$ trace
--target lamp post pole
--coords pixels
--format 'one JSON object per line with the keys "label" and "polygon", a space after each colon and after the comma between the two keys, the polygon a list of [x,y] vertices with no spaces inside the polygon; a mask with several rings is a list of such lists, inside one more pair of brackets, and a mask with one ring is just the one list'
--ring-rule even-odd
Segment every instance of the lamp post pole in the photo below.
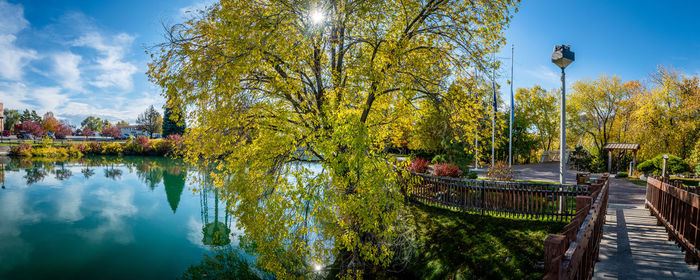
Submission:
{"label": "lamp post pole", "polygon": [[565,184],[566,182],[565,176],[566,172],[566,161],[567,163],[566,154],[566,114],[565,110],[566,106],[565,81],[565,68],[575,60],[574,53],[570,51],[570,46],[566,45],[557,45],[555,48],[551,58],[552,62],[561,68],[561,76],[562,88],[561,88],[560,129],[560,184]]}
{"label": "lamp post pole", "polygon": [[[476,122],[475,139],[475,155],[474,159],[475,163],[475,169],[479,169],[479,165],[478,160],[479,160],[478,147],[478,136],[479,124],[479,120],[478,118]],[[478,68],[476,68],[475,71],[475,85],[476,90],[474,93],[475,100],[478,100],[478,89],[479,81],[478,72]]]}
{"label": "lamp post pole", "polygon": [[565,184],[566,180],[565,178],[566,168],[565,169],[566,161],[566,152],[565,154],[566,146],[566,114],[565,110],[566,106],[565,81],[565,72],[564,68],[561,68],[561,84],[562,82],[561,96],[560,133],[560,184]]}

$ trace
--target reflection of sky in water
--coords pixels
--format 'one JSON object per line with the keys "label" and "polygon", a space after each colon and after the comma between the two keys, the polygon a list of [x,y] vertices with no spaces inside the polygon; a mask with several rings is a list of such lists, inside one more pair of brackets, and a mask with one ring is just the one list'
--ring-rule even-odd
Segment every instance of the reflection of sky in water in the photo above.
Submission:
{"label": "reflection of sky in water", "polygon": [[33,249],[31,244],[23,239],[21,235],[21,226],[36,223],[40,221],[40,214],[35,212],[28,204],[25,195],[22,191],[8,191],[0,196],[0,241],[0,273],[8,270],[18,263],[26,262]]}
{"label": "reflection of sky in water", "polygon": [[[87,167],[93,171],[91,176],[84,177],[85,166],[76,163],[41,169],[47,174],[29,185],[27,166],[20,167],[14,162],[5,168],[5,189],[0,190],[0,279],[26,278],[31,279],[50,279],[57,274],[72,279],[95,279],[94,275],[107,275],[115,279],[171,279],[176,277],[190,265],[197,264],[211,248],[202,244],[202,208],[200,196],[188,191],[190,187],[178,169],[168,169],[171,165],[171,160],[142,158],[127,159],[127,166],[116,164],[105,167],[95,166]],[[150,161],[151,168],[146,175],[136,167],[143,160]],[[241,230],[232,229],[231,244],[236,247]],[[121,176],[109,178],[107,170],[122,170]],[[220,210],[225,209],[224,204],[220,202]],[[62,170],[57,176],[56,169]]]}

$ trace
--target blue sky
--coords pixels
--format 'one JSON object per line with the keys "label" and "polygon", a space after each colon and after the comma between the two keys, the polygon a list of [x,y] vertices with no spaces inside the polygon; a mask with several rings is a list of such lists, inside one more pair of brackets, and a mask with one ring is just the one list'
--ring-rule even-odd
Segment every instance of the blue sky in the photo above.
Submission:
{"label": "blue sky", "polygon": [[162,41],[162,23],[181,22],[185,11],[202,7],[202,0],[139,1],[58,1],[44,0],[26,1],[0,0],[0,101],[9,109],[35,109],[41,114],[52,110],[58,118],[77,124],[88,115],[95,115],[115,121],[124,119],[133,123],[137,115],[151,105],[161,108],[163,101],[159,89],[148,81],[145,74],[149,59],[145,53],[145,48]]}
{"label": "blue sky", "polygon": [[[95,115],[115,121],[123,119],[131,122],[149,105],[162,106],[163,102],[159,89],[149,82],[145,75],[148,58],[144,52],[146,47],[162,41],[162,22],[173,23],[182,21],[185,10],[200,8],[208,1],[198,0],[145,1],[139,0],[103,1],[0,0],[0,102],[10,109],[34,109],[41,113],[52,111],[59,117],[76,124],[88,115]],[[515,87],[530,87],[537,84],[549,89],[559,87],[559,69],[549,61],[555,44],[569,44],[576,55],[576,61],[567,68],[567,82],[596,77],[603,73],[620,75],[624,80],[645,80],[660,64],[691,75],[700,72],[700,21],[696,19],[700,6],[700,1],[671,2],[667,1],[561,1],[529,0],[522,3],[506,33],[508,44],[498,56],[504,61],[500,79],[503,84],[510,74],[510,46],[515,43]],[[509,88],[505,85],[501,91],[507,94]]]}
{"label": "blue sky", "polygon": [[[565,1],[525,0],[515,15],[506,33],[508,43],[498,56],[503,59],[503,69],[499,72],[503,79],[510,78],[511,44],[515,44],[514,81],[515,88],[532,86],[537,84],[549,89],[560,87],[560,69],[550,61],[554,45],[563,44],[571,45],[571,50],[575,52],[576,61],[566,68],[568,86],[575,81],[588,78],[595,79],[603,73],[610,75],[619,75],[624,81],[634,80],[647,81],[650,73],[654,73],[659,65],[670,67],[688,75],[700,73],[700,21],[697,16],[700,9],[700,1],[652,1],[648,0],[628,1]],[[506,85],[502,91],[508,95],[509,89]]]}

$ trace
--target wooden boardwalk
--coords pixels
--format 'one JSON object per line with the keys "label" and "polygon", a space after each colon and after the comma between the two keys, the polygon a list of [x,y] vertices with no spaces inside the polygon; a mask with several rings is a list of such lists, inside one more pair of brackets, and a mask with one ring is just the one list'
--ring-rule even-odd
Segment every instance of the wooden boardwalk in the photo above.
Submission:
{"label": "wooden boardwalk", "polygon": [[684,262],[684,254],[672,241],[668,241],[666,232],[663,226],[657,226],[655,217],[649,215],[649,210],[644,208],[645,187],[635,185],[626,181],[611,178],[610,198],[603,239],[600,245],[600,252],[599,261],[596,265],[593,279],[700,279],[700,272],[695,265],[689,265]]}

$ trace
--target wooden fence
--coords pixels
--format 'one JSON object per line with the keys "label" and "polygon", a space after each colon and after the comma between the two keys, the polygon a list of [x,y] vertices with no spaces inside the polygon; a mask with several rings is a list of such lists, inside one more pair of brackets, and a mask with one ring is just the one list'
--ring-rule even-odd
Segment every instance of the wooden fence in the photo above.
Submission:
{"label": "wooden fence", "polygon": [[[661,180],[651,177],[647,179],[646,201],[645,206],[650,209],[651,214],[657,218],[657,225],[662,225],[666,228],[668,235],[668,240],[674,240],[681,248],[685,253],[685,262],[697,264],[700,260],[700,195],[697,194],[695,188],[686,188],[681,186],[675,186],[669,183],[665,180]],[[698,267],[700,271],[700,264]]]}
{"label": "wooden fence", "polygon": [[434,206],[484,215],[497,215],[520,218],[567,221],[574,216],[576,208],[576,195],[588,195],[589,189],[587,185],[571,185],[543,184],[519,182],[501,182],[477,180],[459,179],[414,173],[410,176],[406,191],[410,199]]}
{"label": "wooden fence", "polygon": [[576,214],[570,223],[565,226],[562,234],[552,234],[547,237],[544,244],[545,256],[545,274],[544,279],[590,279],[593,274],[594,266],[598,259],[599,245],[603,235],[603,226],[606,218],[609,189],[609,175],[605,174],[596,184],[592,184],[590,188],[590,196],[576,196]]}

